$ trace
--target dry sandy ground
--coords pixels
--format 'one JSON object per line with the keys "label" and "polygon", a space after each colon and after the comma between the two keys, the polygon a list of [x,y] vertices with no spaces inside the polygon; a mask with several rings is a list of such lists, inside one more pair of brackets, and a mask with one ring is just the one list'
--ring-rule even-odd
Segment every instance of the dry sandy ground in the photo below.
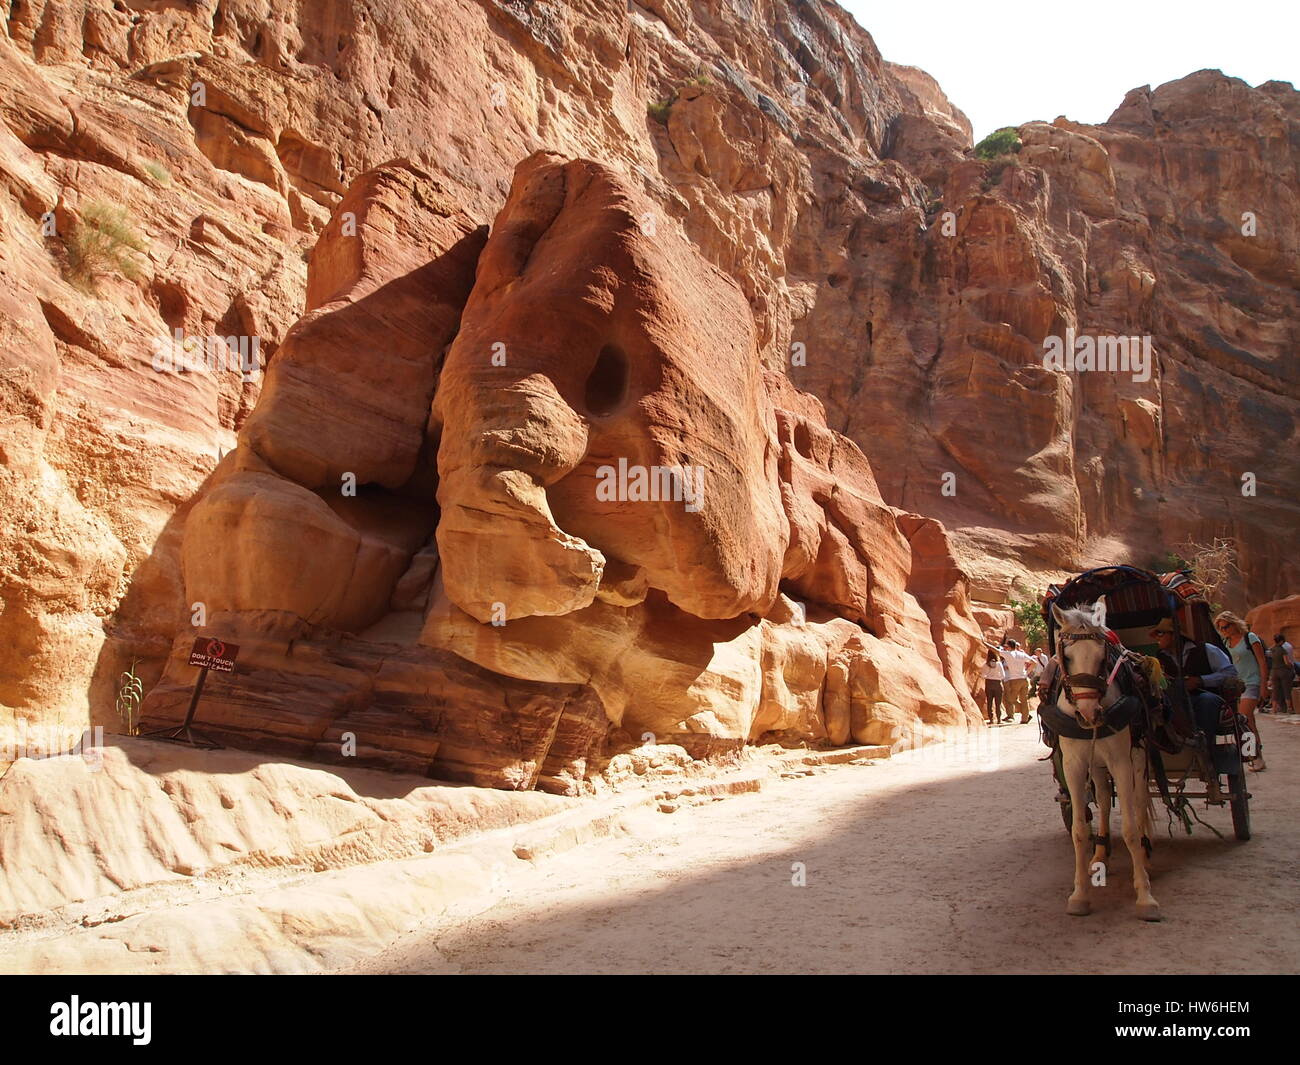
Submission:
{"label": "dry sandy ground", "polygon": [[[1136,918],[1127,854],[1118,836],[1108,886],[1095,892],[1093,915],[1075,919],[1064,912],[1072,874],[1072,852],[1053,798],[1054,789],[1035,725],[1005,725],[989,733],[993,745],[914,751],[874,765],[838,767],[772,785],[759,793],[643,817],[633,836],[600,840],[513,874],[501,898],[477,912],[444,917],[404,936],[378,957],[342,971],[364,973],[1295,973],[1300,962],[1296,880],[1300,843],[1300,718],[1262,718],[1269,771],[1251,775],[1254,840],[1235,841],[1227,806],[1200,813],[1225,839],[1198,825],[1193,836],[1169,837],[1160,813],[1152,884],[1166,919],[1150,925]],[[806,886],[796,886],[797,862],[805,869]]]}

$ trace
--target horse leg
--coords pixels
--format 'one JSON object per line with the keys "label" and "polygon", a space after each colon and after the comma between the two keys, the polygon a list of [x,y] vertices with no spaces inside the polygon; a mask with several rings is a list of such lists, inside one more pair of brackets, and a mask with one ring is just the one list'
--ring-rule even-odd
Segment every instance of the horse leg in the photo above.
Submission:
{"label": "horse leg", "polygon": [[1150,830],[1148,823],[1149,797],[1146,776],[1146,762],[1143,750],[1131,747],[1128,729],[1112,738],[1116,743],[1112,765],[1112,776],[1116,784],[1122,819],[1124,840],[1131,859],[1138,914],[1143,920],[1156,921],[1161,919],[1159,905],[1151,892],[1146,853],[1141,840]]}
{"label": "horse leg", "polygon": [[1067,914],[1079,916],[1087,915],[1092,911],[1089,897],[1088,824],[1086,820],[1088,767],[1088,742],[1062,737],[1060,741],[1062,754],[1062,765],[1071,802],[1072,814],[1071,834],[1075,853],[1075,870],[1073,890],[1067,901]]}
{"label": "horse leg", "polygon": [[1095,845],[1092,861],[1094,865],[1098,862],[1105,863],[1109,860],[1109,847],[1112,779],[1104,766],[1098,766],[1094,771],[1093,778],[1098,808],[1098,819],[1096,837],[1098,841]]}

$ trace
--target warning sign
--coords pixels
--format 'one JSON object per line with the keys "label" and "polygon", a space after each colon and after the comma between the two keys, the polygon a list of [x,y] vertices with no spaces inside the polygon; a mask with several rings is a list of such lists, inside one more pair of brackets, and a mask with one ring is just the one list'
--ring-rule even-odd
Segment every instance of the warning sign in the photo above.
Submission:
{"label": "warning sign", "polygon": [[189,665],[220,672],[233,672],[235,660],[239,649],[238,645],[230,644],[214,637],[200,637],[195,639],[189,658]]}

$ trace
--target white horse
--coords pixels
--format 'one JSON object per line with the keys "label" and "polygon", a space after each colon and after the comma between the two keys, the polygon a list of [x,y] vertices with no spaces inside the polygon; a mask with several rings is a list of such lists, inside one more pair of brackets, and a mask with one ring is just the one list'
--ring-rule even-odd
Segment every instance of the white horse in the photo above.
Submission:
{"label": "white horse", "polygon": [[1138,915],[1146,921],[1160,921],[1160,908],[1150,889],[1145,843],[1151,835],[1152,818],[1145,751],[1132,745],[1129,726],[1099,739],[1097,735],[1105,710],[1122,698],[1122,693],[1107,672],[1106,608],[1104,599],[1076,609],[1061,610],[1053,603],[1052,612],[1058,628],[1058,673],[1062,679],[1056,707],[1094,734],[1089,740],[1059,736],[1063,768],[1072,808],[1072,836],[1075,853],[1074,885],[1066,907],[1070,915],[1084,916],[1092,912],[1089,896],[1092,866],[1107,859],[1108,846],[1099,842],[1089,862],[1089,831],[1086,819],[1089,777],[1093,780],[1099,815],[1099,839],[1109,840],[1110,786],[1113,781],[1119,803],[1123,836],[1132,863]]}

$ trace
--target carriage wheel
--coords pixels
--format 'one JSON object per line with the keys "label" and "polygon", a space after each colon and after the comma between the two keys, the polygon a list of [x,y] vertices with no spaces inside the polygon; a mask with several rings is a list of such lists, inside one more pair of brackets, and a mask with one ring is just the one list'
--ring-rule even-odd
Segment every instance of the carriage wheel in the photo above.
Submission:
{"label": "carriage wheel", "polygon": [[1248,792],[1244,764],[1238,773],[1230,776],[1231,812],[1235,835],[1238,840],[1247,841],[1251,839],[1251,833]]}

